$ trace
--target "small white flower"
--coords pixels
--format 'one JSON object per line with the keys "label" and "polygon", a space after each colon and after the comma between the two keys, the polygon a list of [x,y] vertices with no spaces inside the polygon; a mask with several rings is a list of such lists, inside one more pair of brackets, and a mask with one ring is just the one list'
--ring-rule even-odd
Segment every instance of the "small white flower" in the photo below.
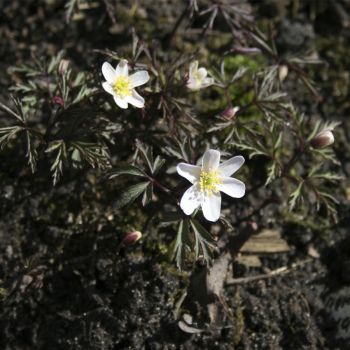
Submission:
{"label": "small white flower", "polygon": [[138,71],[133,74],[129,76],[128,69],[128,62],[125,60],[121,60],[115,70],[108,62],[104,62],[102,66],[102,73],[106,81],[102,83],[104,90],[112,95],[113,95],[115,102],[119,107],[124,109],[128,108],[128,103],[129,103],[138,108],[144,108],[144,98],[138,94],[134,88],[147,83],[149,79],[149,75],[147,71]]}
{"label": "small white flower", "polygon": [[216,150],[209,150],[204,153],[202,161],[202,166],[197,166],[189,164],[183,163],[178,164],[177,169],[178,174],[184,177],[193,184],[184,194],[180,202],[180,206],[186,215],[191,215],[200,205],[206,219],[210,221],[216,221],[220,218],[221,202],[221,196],[220,191],[225,193],[230,196],[236,198],[240,198],[244,196],[245,192],[245,184],[237,179],[229,177],[234,173],[243,165],[245,159],[241,156],[236,156],[220,164],[220,152]]}
{"label": "small white flower", "polygon": [[206,69],[202,67],[198,69],[198,61],[195,61],[190,64],[189,71],[189,75],[187,83],[187,87],[192,90],[198,90],[202,88],[208,87],[214,83],[214,79],[210,77],[207,77],[208,73]]}

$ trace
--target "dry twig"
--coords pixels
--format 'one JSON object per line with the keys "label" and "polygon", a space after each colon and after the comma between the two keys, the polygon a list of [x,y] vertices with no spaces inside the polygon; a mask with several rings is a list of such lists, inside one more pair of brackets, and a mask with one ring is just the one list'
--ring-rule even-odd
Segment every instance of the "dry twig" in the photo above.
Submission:
{"label": "dry twig", "polygon": [[244,284],[260,280],[267,279],[278,276],[290,273],[291,272],[298,268],[303,266],[310,262],[316,260],[314,259],[306,259],[306,260],[295,263],[290,266],[292,267],[284,266],[280,267],[265,274],[261,274],[254,276],[245,277],[239,278],[231,278],[226,281],[226,285],[233,285]]}

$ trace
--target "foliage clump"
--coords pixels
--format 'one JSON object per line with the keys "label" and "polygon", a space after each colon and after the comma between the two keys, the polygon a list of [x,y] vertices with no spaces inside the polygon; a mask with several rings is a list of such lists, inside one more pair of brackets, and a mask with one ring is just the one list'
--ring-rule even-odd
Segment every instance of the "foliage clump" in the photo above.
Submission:
{"label": "foliage clump", "polygon": [[[236,154],[244,156],[247,161],[238,177],[246,184],[246,196],[241,201],[223,197],[223,210],[218,223],[223,230],[234,231],[240,222],[256,219],[264,226],[264,210],[270,207],[268,223],[283,224],[292,216],[301,221],[322,217],[325,225],[337,219],[337,200],[334,192],[340,179],[337,173],[338,162],[329,144],[319,143],[316,138],[325,131],[332,134],[338,123],[323,121],[316,115],[306,115],[294,103],[289,81],[294,81],[301,90],[307,92],[310,99],[320,99],[314,83],[308,76],[308,66],[320,63],[307,53],[298,55],[283,55],[278,52],[272,31],[267,34],[260,31],[246,2],[239,3],[191,0],[184,4],[177,20],[163,33],[155,27],[145,31],[139,30],[144,24],[140,8],[132,7],[124,19],[129,25],[126,32],[127,44],[122,46],[114,45],[91,52],[93,64],[83,70],[78,69],[67,52],[61,51],[51,58],[34,58],[30,63],[12,68],[8,72],[16,82],[9,89],[9,102],[0,104],[2,112],[0,134],[0,148],[16,148],[19,160],[26,158],[32,172],[57,186],[64,177],[84,177],[93,170],[103,182],[111,182],[119,193],[114,200],[113,213],[116,217],[125,217],[135,207],[144,207],[144,226],[132,228],[164,237],[170,242],[178,268],[184,268],[187,258],[198,259],[201,255],[209,264],[216,249],[216,240],[199,210],[188,216],[183,213],[179,204],[186,185],[176,173],[177,163],[184,162],[194,165],[207,149],[219,149],[224,159]],[[112,97],[102,89],[103,78],[100,72],[103,61],[107,61],[114,67],[123,60],[127,60],[129,70],[134,72],[147,71],[150,79],[145,85],[137,87],[140,98],[145,100],[143,108],[119,108]],[[191,67],[195,61],[199,62],[196,79],[212,79],[194,89],[190,89]],[[82,1],[69,1],[66,6],[68,23],[73,18],[75,11],[81,11]],[[117,24],[111,5],[106,1],[106,11],[116,31]],[[129,93],[123,82],[124,96]]]}

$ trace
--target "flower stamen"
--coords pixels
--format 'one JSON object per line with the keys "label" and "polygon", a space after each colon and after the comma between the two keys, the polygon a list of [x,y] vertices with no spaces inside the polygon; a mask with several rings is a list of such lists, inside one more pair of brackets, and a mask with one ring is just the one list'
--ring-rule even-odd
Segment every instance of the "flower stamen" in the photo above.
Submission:
{"label": "flower stamen", "polygon": [[203,83],[204,79],[204,77],[198,72],[200,71],[197,71],[193,73],[192,76],[195,80],[197,84],[199,84]]}
{"label": "flower stamen", "polygon": [[131,81],[128,77],[124,76],[118,76],[113,85],[113,89],[117,95],[123,98],[132,94],[131,89],[132,91]]}
{"label": "flower stamen", "polygon": [[202,171],[200,174],[199,183],[201,192],[203,192],[208,195],[210,195],[214,192],[215,193],[219,192],[218,186],[223,183],[222,182],[222,181],[217,170],[214,170],[210,171]]}

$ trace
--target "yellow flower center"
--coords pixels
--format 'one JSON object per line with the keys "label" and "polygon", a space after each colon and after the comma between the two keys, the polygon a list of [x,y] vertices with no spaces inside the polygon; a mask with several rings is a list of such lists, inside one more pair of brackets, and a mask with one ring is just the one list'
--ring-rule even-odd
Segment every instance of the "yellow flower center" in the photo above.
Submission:
{"label": "yellow flower center", "polygon": [[217,170],[213,170],[211,171],[202,171],[200,174],[199,184],[200,186],[200,190],[208,195],[211,195],[214,191],[214,193],[219,192],[218,187],[222,182],[221,178]]}
{"label": "yellow flower center", "polygon": [[117,95],[121,96],[119,97],[124,97],[132,95],[131,94],[131,81],[128,77],[124,76],[118,76],[116,80],[113,85],[113,89]]}
{"label": "yellow flower center", "polygon": [[197,70],[196,72],[194,72],[192,76],[198,84],[202,83],[203,79],[203,75],[202,77]]}

